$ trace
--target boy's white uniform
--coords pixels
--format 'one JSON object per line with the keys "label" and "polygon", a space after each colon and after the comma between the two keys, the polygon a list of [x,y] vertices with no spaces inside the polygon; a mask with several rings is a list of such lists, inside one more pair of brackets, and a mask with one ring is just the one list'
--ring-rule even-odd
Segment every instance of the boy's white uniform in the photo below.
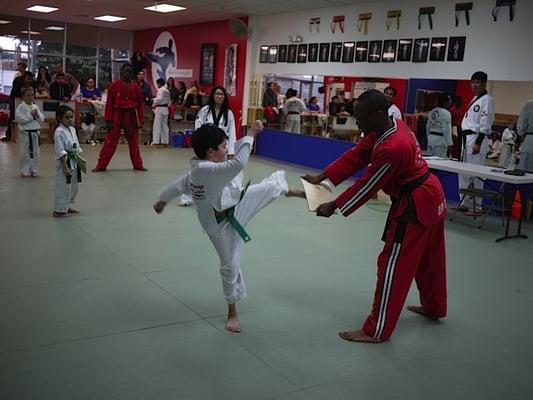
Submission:
{"label": "boy's white uniform", "polygon": [[[494,120],[495,108],[495,104],[493,98],[486,93],[474,98],[471,102],[463,118],[461,126],[463,134],[466,135],[466,143],[463,152],[463,162],[481,165],[483,165],[487,153]],[[465,175],[460,175],[459,184],[460,188],[467,188],[473,183],[474,188],[479,189],[483,189],[483,182],[471,176]],[[484,138],[480,144],[480,151],[476,154],[472,154],[473,148],[477,140],[479,144],[480,138]],[[469,207],[473,205],[472,199],[466,196],[462,205]],[[476,207],[480,208],[482,199],[476,197]]]}
{"label": "boy's white uniform", "polygon": [[[76,155],[82,152],[77,137],[75,127],[70,127],[60,124],[56,129],[54,134],[55,154],[55,171],[54,198],[54,212],[65,213],[68,211],[70,203],[74,203],[78,191],[77,166],[78,168]],[[67,183],[67,179],[64,173],[60,159],[66,155],[67,157],[67,163],[72,171],[71,183]]]}
{"label": "boy's white uniform", "polygon": [[[23,101],[16,109],[15,118],[19,125],[19,135],[18,139],[19,143],[20,163],[20,172],[24,175],[34,175],[38,173],[38,166],[40,153],[39,144],[39,133],[41,125],[44,121],[44,116],[36,104],[28,104]],[[37,110],[38,114],[35,119],[31,114],[32,110]]]}
{"label": "boy's white uniform", "polygon": [[290,132],[297,133],[301,133],[301,113],[308,110],[305,104],[300,98],[294,96],[286,100],[283,108],[283,112],[286,116],[285,131]]}
{"label": "boy's white uniform", "polygon": [[[234,115],[231,110],[228,110],[228,118],[227,122],[222,116],[220,119],[217,126],[225,132],[228,137],[228,155],[235,155],[236,132]],[[209,105],[205,105],[198,112],[195,120],[195,124],[194,128],[197,129],[206,124],[215,124],[215,119]],[[179,205],[189,205],[193,203],[193,199],[190,192],[186,191],[180,198]],[[236,177],[235,182],[232,182],[232,186],[242,188],[242,173]],[[224,196],[228,195],[226,192]]]}
{"label": "boy's white uniform", "polygon": [[154,110],[153,133],[153,144],[169,144],[169,134],[168,119],[169,111],[168,107],[171,101],[169,91],[164,85],[163,87],[158,88],[156,96],[153,101]]}
{"label": "boy's white uniform", "polygon": [[429,113],[426,125],[426,132],[428,140],[428,148],[431,152],[431,155],[446,158],[447,156],[447,148],[453,144],[451,129],[451,114],[447,109],[440,107],[436,107]]}
{"label": "boy's white uniform", "polygon": [[[284,171],[277,171],[257,184],[249,186],[241,199],[243,187],[235,182],[235,178],[239,175],[248,161],[253,142],[251,137],[246,136],[236,143],[236,153],[233,159],[220,163],[194,158],[190,161],[191,168],[190,172],[179,177],[173,182],[163,188],[158,194],[158,198],[168,203],[184,192],[189,190],[192,194],[202,228],[206,232],[214,246],[220,258],[220,271],[224,296],[229,305],[247,296],[241,269],[241,254],[244,241],[231,224],[227,218],[218,224],[215,214],[215,210],[220,211],[230,210],[234,206],[234,217],[244,228],[254,215],[278,197],[289,192]],[[222,194],[227,192],[228,196]]]}

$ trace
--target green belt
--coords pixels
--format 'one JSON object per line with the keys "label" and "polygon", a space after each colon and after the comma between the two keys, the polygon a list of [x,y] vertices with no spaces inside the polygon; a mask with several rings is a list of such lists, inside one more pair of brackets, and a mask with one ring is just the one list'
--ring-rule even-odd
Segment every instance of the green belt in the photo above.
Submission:
{"label": "green belt", "polygon": [[[237,220],[234,215],[235,213],[235,209],[237,205],[232,207],[225,210],[217,215],[215,214],[216,219],[219,224],[227,219],[230,224],[237,233],[247,244],[251,239],[250,235],[246,231],[242,225]],[[250,180],[240,194],[239,202],[241,201],[250,184]]]}
{"label": "green belt", "polygon": [[76,166],[77,182],[81,182],[82,181],[81,176],[81,171],[78,166],[77,163],[77,153],[75,152],[71,152],[67,151],[67,162],[68,164],[70,169],[72,169],[71,165],[70,160],[76,161]]}

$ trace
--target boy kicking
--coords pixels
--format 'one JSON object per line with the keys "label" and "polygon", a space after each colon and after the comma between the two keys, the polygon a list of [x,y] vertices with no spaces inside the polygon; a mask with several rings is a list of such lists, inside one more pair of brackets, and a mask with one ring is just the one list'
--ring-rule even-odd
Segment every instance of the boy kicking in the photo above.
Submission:
{"label": "boy kicking", "polygon": [[306,198],[302,190],[289,188],[283,171],[277,171],[257,184],[243,187],[234,181],[248,161],[255,136],[262,130],[262,124],[257,120],[246,136],[236,143],[234,159],[227,160],[227,137],[223,130],[212,124],[203,125],[193,133],[192,144],[196,157],[190,160],[191,170],[166,186],[158,194],[158,200],[153,207],[157,214],[161,213],[169,202],[186,192],[191,192],[200,223],[215,248],[220,259],[220,270],[224,296],[228,305],[228,313],[226,329],[232,332],[241,332],[236,309],[236,303],[247,296],[240,264],[243,243],[249,241],[250,237],[245,230],[246,225],[255,215],[274,200],[282,195]]}

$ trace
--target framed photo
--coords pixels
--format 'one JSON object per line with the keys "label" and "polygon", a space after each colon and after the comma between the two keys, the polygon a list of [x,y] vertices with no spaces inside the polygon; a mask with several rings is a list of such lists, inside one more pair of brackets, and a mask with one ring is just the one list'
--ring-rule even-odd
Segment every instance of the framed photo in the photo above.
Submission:
{"label": "framed photo", "polygon": [[287,62],[287,45],[279,45],[278,48],[278,63],[285,62]]}
{"label": "framed photo", "polygon": [[276,45],[271,45],[270,47],[269,45],[268,56],[268,63],[275,63],[277,62],[278,50],[278,46]]}
{"label": "framed photo", "polygon": [[355,58],[355,62],[366,62],[368,57],[368,41],[357,41],[356,44]]}
{"label": "framed photo", "polygon": [[450,37],[449,39],[448,50],[447,61],[463,61],[465,48],[466,37]]}
{"label": "framed photo", "polygon": [[430,61],[444,61],[446,56],[446,52],[447,38],[445,37],[440,37],[436,38],[432,38],[431,43],[430,57]]}
{"label": "framed photo", "polygon": [[419,38],[414,40],[413,58],[412,59],[413,62],[427,62],[428,53],[429,49],[429,39],[427,38]]}
{"label": "framed photo", "polygon": [[297,53],[297,45],[293,44],[289,45],[288,44],[287,62],[290,63],[296,63]]}
{"label": "framed photo", "polygon": [[307,44],[299,44],[298,46],[297,63],[306,63],[307,59],[307,52],[308,48]]}
{"label": "framed photo", "polygon": [[224,87],[226,88],[228,96],[236,96],[236,75],[237,53],[237,49],[238,45],[235,43],[227,45],[225,53],[224,79]]}
{"label": "framed photo", "polygon": [[342,42],[334,42],[331,44],[330,61],[331,62],[339,62],[341,61],[342,51]]}
{"label": "framed photo", "polygon": [[400,39],[399,41],[397,57],[397,61],[403,61],[401,62],[411,61],[412,54],[413,40],[411,39]]}
{"label": "framed photo", "polygon": [[319,62],[328,62],[329,60],[330,47],[330,43],[321,43],[320,46],[319,58]]}
{"label": "framed photo", "polygon": [[383,43],[382,62],[394,62],[396,58],[396,56],[397,40],[385,40]]}
{"label": "framed photo", "polygon": [[317,62],[318,60],[318,55],[319,51],[318,43],[310,43],[308,47],[308,53],[307,62]]}
{"label": "framed photo", "polygon": [[215,43],[211,43],[207,44],[201,44],[201,56],[200,69],[199,84],[202,85],[208,85],[206,86],[214,85],[215,73],[215,59],[217,44]]}
{"label": "framed photo", "polygon": [[381,58],[382,45],[382,41],[370,41],[369,46],[368,62],[371,63],[379,63]]}
{"label": "framed photo", "polygon": [[355,42],[344,42],[343,47],[342,58],[342,62],[345,63],[353,63],[354,59],[355,49]]}
{"label": "framed photo", "polygon": [[265,45],[261,45],[263,46],[260,46],[259,63],[268,63],[268,54],[269,46]]}

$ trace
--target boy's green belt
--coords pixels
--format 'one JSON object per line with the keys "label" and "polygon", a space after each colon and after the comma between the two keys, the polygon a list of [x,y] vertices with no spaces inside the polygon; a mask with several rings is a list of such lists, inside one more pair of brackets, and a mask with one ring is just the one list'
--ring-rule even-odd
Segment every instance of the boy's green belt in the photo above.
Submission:
{"label": "boy's green belt", "polygon": [[[223,211],[219,212],[215,210],[215,215],[216,219],[219,224],[227,219],[230,224],[237,233],[245,242],[250,242],[251,238],[244,228],[237,220],[234,215],[235,213],[235,209],[237,205],[229,208]],[[250,184],[250,180],[245,186],[240,195],[239,202],[241,201]]]}

